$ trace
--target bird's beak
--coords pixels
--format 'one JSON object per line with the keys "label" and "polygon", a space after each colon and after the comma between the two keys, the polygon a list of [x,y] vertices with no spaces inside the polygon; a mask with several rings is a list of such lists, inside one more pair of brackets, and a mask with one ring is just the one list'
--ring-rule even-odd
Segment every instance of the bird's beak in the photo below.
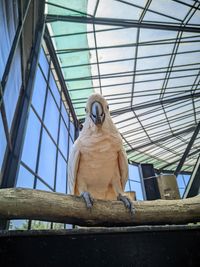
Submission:
{"label": "bird's beak", "polygon": [[105,115],[102,104],[99,102],[96,101],[92,103],[91,108],[90,116],[95,125],[102,125],[105,119]]}

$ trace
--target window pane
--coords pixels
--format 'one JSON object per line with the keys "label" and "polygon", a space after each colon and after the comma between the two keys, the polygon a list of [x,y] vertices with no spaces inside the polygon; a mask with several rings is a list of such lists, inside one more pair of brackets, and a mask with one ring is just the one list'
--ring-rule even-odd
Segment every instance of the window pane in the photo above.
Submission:
{"label": "window pane", "polygon": [[179,190],[181,198],[182,198],[184,193],[185,189],[183,189],[179,188]]}
{"label": "window pane", "polygon": [[0,116],[0,170],[3,162],[3,160],[5,151],[7,142],[6,141],[6,137],[5,135],[3,123],[1,113]]}
{"label": "window pane", "polygon": [[140,177],[138,166],[137,166],[130,164],[128,165],[129,171],[129,180],[127,181],[125,191],[135,191],[136,193],[136,199],[139,200],[143,200],[143,196]]}
{"label": "window pane", "polygon": [[61,110],[63,118],[68,128],[69,128],[69,117],[65,107],[63,103],[62,102],[62,106]]}
{"label": "window pane", "polygon": [[42,141],[40,155],[39,168],[38,173],[41,178],[43,178],[46,183],[48,183],[52,188],[54,185],[54,179],[55,169],[56,151],[56,147],[45,130],[44,129],[42,136]]}
{"label": "window pane", "polygon": [[3,0],[5,1],[0,1],[0,36],[3,36],[3,42],[0,43],[0,77],[1,79],[5,68],[5,67],[9,54],[11,47],[15,34],[18,23],[18,3],[19,2],[15,1],[15,6],[13,5],[13,1],[9,1]]}
{"label": "window pane", "polygon": [[46,80],[48,76],[49,64],[48,62],[45,54],[43,48],[42,48],[40,52],[39,61],[39,63],[41,67],[45,77],[46,77]]}
{"label": "window pane", "polygon": [[59,107],[60,103],[60,95],[56,84],[53,76],[51,72],[50,74],[49,83],[49,85],[53,94],[58,105]]}
{"label": "window pane", "polygon": [[181,174],[179,175],[178,175],[177,179],[178,187],[181,188],[185,188],[185,185],[183,180],[183,176]]}
{"label": "window pane", "polygon": [[70,136],[69,141],[69,153],[70,151],[70,150],[74,142],[74,132],[75,132],[74,128],[74,124],[70,121],[70,134],[69,138]]}
{"label": "window pane", "polygon": [[22,161],[26,163],[32,170],[35,170],[37,155],[39,141],[40,131],[41,126],[40,122],[36,116],[32,109],[30,109],[30,113],[27,127],[25,140],[22,155]]}
{"label": "window pane", "polygon": [[191,176],[189,175],[184,175],[184,179],[187,187],[187,185]]}
{"label": "window pane", "polygon": [[5,107],[8,123],[9,129],[11,126],[12,121],[14,114],[14,113],[19,95],[19,93],[21,86],[22,81],[21,72],[21,63],[20,48],[18,47],[11,67],[5,89],[4,98]]}
{"label": "window pane", "polygon": [[34,180],[34,176],[25,168],[21,165],[20,166],[17,182],[16,186],[19,187],[29,188],[33,188]]}
{"label": "window pane", "polygon": [[57,108],[54,100],[49,90],[48,92],[47,101],[45,113],[45,117],[44,122],[46,126],[50,132],[55,141],[57,141],[58,128],[59,118],[59,112]]}
{"label": "window pane", "polygon": [[130,187],[130,183],[128,179],[125,186],[125,192],[127,192],[131,191]]}
{"label": "window pane", "polygon": [[73,142],[71,138],[69,138],[69,154],[71,150],[71,147],[73,146]]}
{"label": "window pane", "polygon": [[70,121],[70,133],[72,141],[74,141],[75,129],[73,122]]}
{"label": "window pane", "polygon": [[11,220],[9,226],[9,230],[28,230],[28,220],[22,220],[18,219],[20,220]]}
{"label": "window pane", "polygon": [[140,177],[138,167],[133,165],[129,164],[129,179],[134,180],[140,182]]}
{"label": "window pane", "polygon": [[31,223],[31,229],[35,230],[50,229],[51,223],[49,222],[39,221],[33,220]]}
{"label": "window pane", "polygon": [[44,109],[44,103],[46,91],[46,82],[42,74],[40,69],[38,68],[36,73],[36,77],[34,87],[32,101],[32,103],[37,112],[42,119],[43,107]]}
{"label": "window pane", "polygon": [[53,223],[53,229],[64,229],[64,224],[60,223]]}
{"label": "window pane", "polygon": [[136,193],[136,199],[139,200],[143,200],[143,195],[141,185],[141,183],[130,181],[131,189],[131,191],[135,191]]}
{"label": "window pane", "polygon": [[59,145],[59,147],[61,150],[66,159],[67,159],[68,149],[68,133],[67,128],[66,128],[64,123],[62,119],[61,118],[60,130]]}
{"label": "window pane", "polygon": [[67,178],[66,171],[67,165],[65,161],[59,152],[58,157],[57,173],[56,188],[56,192],[66,193],[66,176]]}
{"label": "window pane", "polygon": [[38,179],[37,180],[36,189],[47,191],[53,191],[48,187],[42,182]]}

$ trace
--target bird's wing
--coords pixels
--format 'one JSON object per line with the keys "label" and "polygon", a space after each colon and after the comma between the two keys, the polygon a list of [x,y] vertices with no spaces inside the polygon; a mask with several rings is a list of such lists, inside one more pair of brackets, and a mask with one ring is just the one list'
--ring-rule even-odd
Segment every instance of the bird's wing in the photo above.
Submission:
{"label": "bird's wing", "polygon": [[75,188],[76,178],[79,164],[80,156],[80,151],[76,143],[73,144],[69,157],[68,164],[68,194],[74,194]]}
{"label": "bird's wing", "polygon": [[123,147],[118,153],[118,157],[119,167],[121,179],[122,188],[123,190],[125,189],[125,185],[127,181],[128,177],[128,162],[126,153]]}

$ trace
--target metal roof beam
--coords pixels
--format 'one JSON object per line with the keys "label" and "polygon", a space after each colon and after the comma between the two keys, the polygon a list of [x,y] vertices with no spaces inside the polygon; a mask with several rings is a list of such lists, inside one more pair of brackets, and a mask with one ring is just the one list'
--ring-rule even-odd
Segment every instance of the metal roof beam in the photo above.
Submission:
{"label": "metal roof beam", "polygon": [[[115,72],[102,74],[103,75],[98,74],[94,76],[90,76],[74,77],[65,80],[68,82],[79,80],[85,80],[96,79],[98,80],[99,78],[103,79],[129,77],[135,77],[135,75],[139,76],[152,75],[158,74],[162,74],[166,73],[165,69],[161,68],[157,71],[156,70],[158,69],[152,69],[154,68],[150,69],[149,70],[142,73],[139,71],[135,70],[131,71]],[[171,71],[171,73],[175,73],[178,72],[178,73],[182,72],[195,71],[199,70],[199,67],[193,68],[179,69],[177,70],[175,69]],[[170,78],[173,79],[179,78],[179,75],[177,78],[175,75],[175,78],[173,77]],[[187,77],[186,75],[182,77],[180,78],[183,78]],[[196,76],[196,74],[191,74],[194,76]],[[147,80],[145,80],[141,82],[145,82]],[[134,80],[134,84],[139,82],[135,82]],[[196,80],[198,77],[197,75],[197,77]],[[189,77],[191,77],[190,75]],[[163,80],[162,78],[161,80]],[[198,64],[199,66],[199,63]]]}
{"label": "metal roof beam", "polygon": [[[118,59],[103,61],[99,62],[99,64],[106,64],[120,62],[128,61],[132,61],[136,58],[132,57],[130,58]],[[161,54],[146,56],[140,56],[136,59],[138,60],[152,58],[163,57],[167,56],[171,56],[171,53],[164,53],[166,54]],[[80,64],[72,65],[66,65],[60,67],[62,68],[70,68],[74,67],[89,66],[96,65],[97,63],[98,62],[95,62],[91,63]],[[177,52],[176,55],[181,55],[195,53],[199,53],[200,51],[200,50],[191,50],[189,51]]]}
{"label": "metal roof beam", "polygon": [[[168,168],[170,166],[175,164],[179,161],[181,160],[179,159],[177,160],[176,160],[172,162],[170,162],[170,163],[165,165],[161,168],[158,170],[161,171],[164,169]],[[189,154],[188,153],[188,157],[190,157],[199,153],[200,153],[200,149],[197,150]]]}
{"label": "metal roof beam", "polygon": [[[172,55],[170,57],[169,63],[167,71],[165,75],[165,79],[164,79],[160,95],[160,98],[163,98],[169,81],[176,57],[176,53],[177,53],[182,40],[183,33],[182,31],[177,33],[176,39],[174,44],[173,47]],[[181,25],[187,25],[192,17],[196,11],[198,9],[194,9],[196,2],[194,2],[193,5],[187,13],[182,22]],[[166,115],[166,120],[167,118],[167,113]],[[169,125],[171,128],[170,124],[169,122]],[[200,5],[199,3],[198,6]]]}
{"label": "metal roof beam", "polygon": [[199,122],[195,129],[193,134],[190,140],[182,157],[174,173],[176,175],[178,175],[181,170],[182,167],[187,157],[194,142],[200,130],[200,122]]}
{"label": "metal roof beam", "polygon": [[45,4],[53,6],[56,8],[65,10],[80,14],[80,15],[87,16],[91,16],[90,14],[83,12],[82,12],[78,10],[67,7],[64,5],[60,5],[53,3],[48,2],[50,1],[45,1]]}
{"label": "metal roof beam", "polygon": [[[146,46],[153,46],[158,45],[156,46],[165,45],[174,44],[174,41],[171,40],[169,41],[164,42],[160,41],[153,41],[143,42],[137,43],[137,40],[136,43],[128,43],[116,45],[102,46],[98,46],[98,50],[113,49],[124,48],[128,47],[132,47],[141,46],[139,47]],[[78,53],[88,51],[94,51],[96,48],[96,46],[92,47],[86,47],[76,48],[68,49],[70,48],[56,50],[56,54],[63,55],[61,54]],[[186,44],[199,43],[200,41],[199,39],[195,40],[192,40],[180,41],[181,44]],[[176,55],[177,51],[175,52],[170,53],[170,55]]]}
{"label": "metal roof beam", "polygon": [[[113,75],[108,76],[108,73],[107,76],[103,75],[90,76],[80,77],[75,78],[65,79],[66,82],[71,82],[82,81],[89,80],[93,79],[93,80],[101,78],[102,79],[116,79],[117,77],[118,81],[120,78],[129,77],[133,77],[131,76],[135,73],[120,75],[120,76],[114,73],[113,74]],[[164,79],[162,78],[154,79],[152,79],[136,81],[135,84],[150,82],[161,81]],[[168,79],[177,79],[181,78],[196,77],[196,74],[193,74],[189,75],[184,75],[171,77]],[[198,70],[198,68],[197,68],[193,70]],[[151,73],[154,74],[156,73]]]}
{"label": "metal roof beam", "polygon": [[166,136],[151,142],[140,145],[136,147],[132,147],[134,148],[126,151],[128,153],[134,152],[132,151],[135,150],[141,149],[148,146],[158,144],[156,143],[162,142],[171,138],[174,138],[175,137],[183,134],[186,133],[193,131],[196,128],[193,126],[191,127],[186,129],[175,133],[171,135]]}
{"label": "metal roof beam", "polygon": [[58,21],[62,21],[78,23],[93,24],[108,25],[117,26],[121,26],[125,28],[138,28],[138,27],[146,29],[154,29],[161,30],[176,31],[191,32],[195,32],[200,33],[200,27],[197,26],[193,24],[193,26],[186,26],[175,23],[170,23],[150,22],[151,21],[140,22],[136,20],[127,20],[123,19],[105,18],[93,17],[73,16],[69,16],[53,14],[48,14],[46,18],[46,22],[49,23]]}
{"label": "metal roof beam", "polygon": [[141,105],[136,105],[132,107],[125,108],[112,111],[111,113],[112,117],[113,115],[117,115],[132,111],[133,109],[134,111],[136,110],[148,108],[155,106],[161,105],[162,104],[166,104],[173,103],[179,101],[181,101],[187,99],[196,98],[200,97],[200,92],[195,94],[190,94],[176,97],[163,99],[164,100],[153,101],[149,101]]}

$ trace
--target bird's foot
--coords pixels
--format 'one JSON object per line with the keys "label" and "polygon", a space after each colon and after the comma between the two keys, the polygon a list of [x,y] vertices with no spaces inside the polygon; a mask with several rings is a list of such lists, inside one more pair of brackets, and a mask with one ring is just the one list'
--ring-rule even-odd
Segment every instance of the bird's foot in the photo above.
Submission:
{"label": "bird's foot", "polygon": [[86,192],[82,192],[81,194],[81,198],[82,196],[86,204],[86,207],[89,209],[91,209],[93,205],[93,199],[90,194],[91,193],[84,191]]}
{"label": "bird's foot", "polygon": [[122,201],[125,207],[125,208],[129,209],[130,212],[133,216],[135,213],[135,209],[131,200],[127,197],[121,194],[119,194],[117,198],[117,200]]}

